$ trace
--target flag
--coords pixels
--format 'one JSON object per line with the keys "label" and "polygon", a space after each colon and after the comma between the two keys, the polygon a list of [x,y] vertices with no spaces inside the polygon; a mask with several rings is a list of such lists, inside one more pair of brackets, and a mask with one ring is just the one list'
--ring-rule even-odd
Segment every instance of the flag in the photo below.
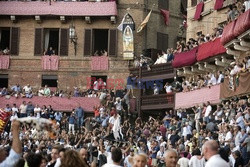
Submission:
{"label": "flag", "polygon": [[117,28],[119,31],[123,31],[123,24],[125,20],[125,16],[128,14],[125,14],[121,22]]}
{"label": "flag", "polygon": [[164,19],[165,25],[169,25],[169,11],[167,10],[162,9],[160,10],[162,15],[163,15]]}
{"label": "flag", "polygon": [[152,8],[151,11],[149,13],[140,25],[137,29],[137,33],[141,32],[144,27],[145,27],[148,22],[152,12]]}

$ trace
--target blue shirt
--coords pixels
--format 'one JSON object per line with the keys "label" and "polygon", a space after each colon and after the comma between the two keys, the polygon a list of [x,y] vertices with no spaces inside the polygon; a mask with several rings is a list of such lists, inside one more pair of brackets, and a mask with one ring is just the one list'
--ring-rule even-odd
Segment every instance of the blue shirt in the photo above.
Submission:
{"label": "blue shirt", "polygon": [[77,118],[81,118],[84,117],[84,111],[81,107],[77,107],[79,108],[76,108],[76,114]]}
{"label": "blue shirt", "polygon": [[16,92],[20,92],[21,90],[20,86],[15,86],[17,85],[14,86],[10,89]]}
{"label": "blue shirt", "polygon": [[11,167],[15,166],[15,165],[19,160],[21,158],[21,154],[16,153],[13,149],[11,149],[8,157],[1,163],[0,162],[0,167]]}
{"label": "blue shirt", "polygon": [[75,124],[75,120],[74,116],[70,116],[69,119],[69,124]]}

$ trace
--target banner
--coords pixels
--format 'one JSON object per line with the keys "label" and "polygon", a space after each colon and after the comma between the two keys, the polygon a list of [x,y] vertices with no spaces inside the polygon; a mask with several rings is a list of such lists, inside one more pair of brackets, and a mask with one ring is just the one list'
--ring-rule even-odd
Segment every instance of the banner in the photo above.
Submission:
{"label": "banner", "polygon": [[123,58],[126,60],[133,60],[134,56],[134,45],[133,32],[130,26],[128,25],[127,25],[123,32]]}
{"label": "banner", "polygon": [[149,13],[140,25],[137,29],[137,33],[141,32],[148,22],[150,18],[152,11],[152,9]]}
{"label": "banner", "polygon": [[11,116],[11,112],[5,112],[4,110],[0,109],[0,133],[2,133],[4,131],[5,127],[8,123],[9,120]]}

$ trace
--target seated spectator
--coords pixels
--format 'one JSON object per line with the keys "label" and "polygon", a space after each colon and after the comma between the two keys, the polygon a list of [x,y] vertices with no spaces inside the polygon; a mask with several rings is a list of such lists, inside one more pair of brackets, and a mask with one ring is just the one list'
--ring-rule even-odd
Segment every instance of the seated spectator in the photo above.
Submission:
{"label": "seated spectator", "polygon": [[38,91],[38,96],[44,96],[44,90],[41,86]]}
{"label": "seated spectator", "polygon": [[18,84],[14,85],[12,88],[11,86],[12,94],[10,95],[13,95],[17,98],[21,92],[21,86]]}
{"label": "seated spectator", "polygon": [[32,89],[30,85],[29,84],[25,86],[24,85],[23,89],[26,97],[28,98],[32,98],[33,94],[32,93]]}
{"label": "seated spectator", "polygon": [[44,96],[49,97],[51,96],[51,92],[49,87],[47,86],[49,85],[45,85],[44,90]]}
{"label": "seated spectator", "polygon": [[4,96],[8,94],[8,92],[6,88],[4,87],[3,87],[0,93],[0,96]]}

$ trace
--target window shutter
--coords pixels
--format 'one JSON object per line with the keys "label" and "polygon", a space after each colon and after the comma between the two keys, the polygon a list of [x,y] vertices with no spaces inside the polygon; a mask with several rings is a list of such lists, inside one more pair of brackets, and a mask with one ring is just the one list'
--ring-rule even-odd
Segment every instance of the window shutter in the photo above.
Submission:
{"label": "window shutter", "polygon": [[92,30],[90,29],[85,29],[84,40],[84,56],[91,56],[92,54]]}
{"label": "window shutter", "polygon": [[169,8],[169,0],[158,0],[158,7],[159,9],[163,9],[168,10]]}
{"label": "window shutter", "polygon": [[157,32],[157,49],[167,51],[168,47],[168,34],[164,34],[159,32]]}
{"label": "window shutter", "polygon": [[116,57],[117,55],[117,31],[116,29],[113,29],[109,30],[109,42],[108,51],[108,55],[112,57]]}
{"label": "window shutter", "polygon": [[18,55],[19,51],[19,28],[15,27],[12,27],[11,30],[11,40],[10,51],[11,55]]}
{"label": "window shutter", "polygon": [[197,0],[191,0],[191,5],[192,7],[197,5]]}
{"label": "window shutter", "polygon": [[162,37],[161,33],[157,32],[157,48],[158,50],[162,50]]}
{"label": "window shutter", "polygon": [[40,56],[43,55],[43,37],[42,39],[43,35],[43,29],[41,28],[36,28],[35,31],[35,43],[34,50],[35,48],[34,53],[36,56]]}
{"label": "window shutter", "polygon": [[60,34],[60,56],[68,56],[68,40],[69,42],[68,38],[69,36],[68,32],[68,29],[61,29]]}

